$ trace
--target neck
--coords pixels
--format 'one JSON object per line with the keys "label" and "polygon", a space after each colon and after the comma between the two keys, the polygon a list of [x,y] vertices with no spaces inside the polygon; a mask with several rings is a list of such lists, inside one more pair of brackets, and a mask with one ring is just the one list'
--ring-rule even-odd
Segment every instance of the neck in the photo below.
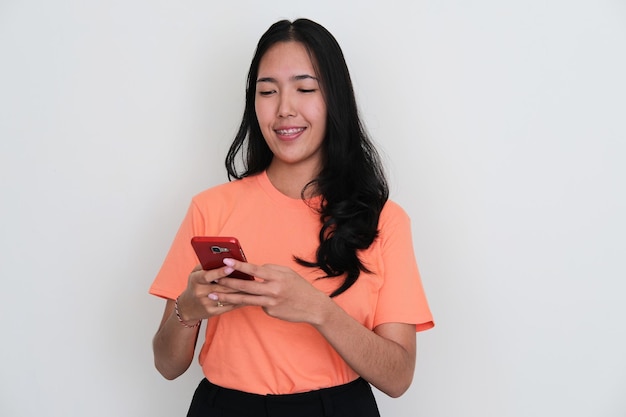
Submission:
{"label": "neck", "polygon": [[[276,163],[273,161],[267,169],[267,174],[273,186],[282,193],[291,198],[301,198],[303,189],[310,181],[314,179],[317,174],[318,170],[307,167],[297,167]],[[305,193],[305,198],[313,197],[316,194],[314,189],[308,189]]]}

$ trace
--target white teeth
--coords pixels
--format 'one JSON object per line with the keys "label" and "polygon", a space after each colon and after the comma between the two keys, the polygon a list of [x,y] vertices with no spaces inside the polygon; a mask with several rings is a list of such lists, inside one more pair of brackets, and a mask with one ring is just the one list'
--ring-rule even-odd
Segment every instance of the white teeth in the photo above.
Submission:
{"label": "white teeth", "polygon": [[282,129],[276,130],[277,133],[281,135],[292,135],[300,132],[304,130],[304,128],[291,128],[289,129]]}

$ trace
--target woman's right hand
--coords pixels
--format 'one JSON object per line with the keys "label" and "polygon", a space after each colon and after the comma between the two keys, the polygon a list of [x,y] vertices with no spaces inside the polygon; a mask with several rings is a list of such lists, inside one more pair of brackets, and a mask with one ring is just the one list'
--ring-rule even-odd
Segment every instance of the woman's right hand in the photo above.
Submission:
{"label": "woman's right hand", "polygon": [[219,284],[214,281],[227,276],[225,272],[226,267],[219,268],[212,270],[206,271],[202,269],[201,265],[197,265],[189,275],[187,288],[180,295],[178,299],[178,311],[182,320],[191,326],[200,320],[219,315],[239,307],[231,304],[223,304],[217,301],[210,299],[208,295],[215,292],[226,293],[237,293],[237,291]]}
{"label": "woman's right hand", "polygon": [[205,271],[198,264],[189,275],[187,288],[178,296],[178,313],[185,326],[181,324],[175,313],[175,300],[167,299],[162,321],[153,340],[153,348],[156,369],[167,379],[173,379],[184,373],[190,365],[193,359],[199,326],[195,326],[199,321],[231,311],[239,306],[228,304],[222,304],[210,299],[208,295],[217,291],[224,293],[235,293],[239,291],[225,287],[214,282],[216,280],[226,276],[225,271],[226,267]]}

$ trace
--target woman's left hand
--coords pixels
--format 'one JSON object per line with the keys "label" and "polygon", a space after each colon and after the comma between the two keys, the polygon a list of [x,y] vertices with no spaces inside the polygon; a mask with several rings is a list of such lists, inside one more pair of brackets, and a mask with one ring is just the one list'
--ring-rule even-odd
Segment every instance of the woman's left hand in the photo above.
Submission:
{"label": "woman's left hand", "polygon": [[261,306],[269,316],[292,322],[306,322],[312,324],[316,324],[322,321],[324,312],[329,311],[333,303],[329,296],[320,291],[291,269],[283,266],[268,264],[260,266],[231,259],[224,259],[227,274],[229,268],[247,273],[257,278],[253,281],[231,278],[219,278],[219,284],[237,291],[237,293],[228,293],[214,292],[209,294],[209,298],[227,304],[242,306]]}

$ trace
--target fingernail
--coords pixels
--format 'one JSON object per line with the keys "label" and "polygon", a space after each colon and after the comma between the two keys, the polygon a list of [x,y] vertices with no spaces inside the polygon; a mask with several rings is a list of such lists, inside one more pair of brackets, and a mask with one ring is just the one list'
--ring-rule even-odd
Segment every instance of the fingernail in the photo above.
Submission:
{"label": "fingernail", "polygon": [[208,298],[212,300],[216,301],[218,300],[218,296],[214,293],[210,293],[209,295],[208,293]]}
{"label": "fingernail", "polygon": [[233,267],[234,265],[234,260],[230,258],[224,258],[223,261],[224,264],[230,267]]}
{"label": "fingernail", "polygon": [[231,267],[228,267],[224,269],[224,273],[227,275],[228,275],[234,271],[235,270]]}

